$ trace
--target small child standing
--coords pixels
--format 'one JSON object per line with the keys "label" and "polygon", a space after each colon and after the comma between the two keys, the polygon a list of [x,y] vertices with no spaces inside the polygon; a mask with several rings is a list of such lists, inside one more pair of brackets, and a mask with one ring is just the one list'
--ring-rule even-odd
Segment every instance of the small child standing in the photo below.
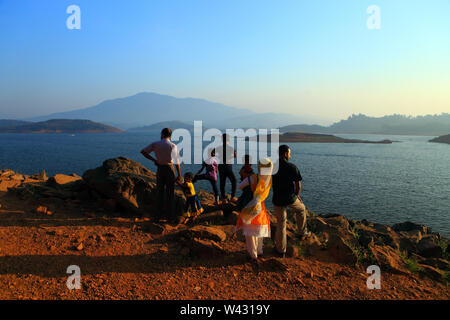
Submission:
{"label": "small child standing", "polygon": [[187,172],[184,176],[184,183],[179,183],[179,184],[183,190],[184,194],[186,198],[186,204],[184,212],[184,217],[186,218],[185,223],[188,223],[192,219],[193,222],[204,210],[202,207],[197,195],[196,194],[194,186],[192,181],[194,177],[193,173]]}

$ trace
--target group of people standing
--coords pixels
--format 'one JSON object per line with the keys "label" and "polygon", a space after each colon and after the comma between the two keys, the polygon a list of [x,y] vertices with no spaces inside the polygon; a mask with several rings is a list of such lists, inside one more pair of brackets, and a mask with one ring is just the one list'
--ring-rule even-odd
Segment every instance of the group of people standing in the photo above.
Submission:
{"label": "group of people standing", "polygon": [[[275,247],[278,254],[284,256],[287,248],[286,231],[287,211],[288,207],[294,212],[300,237],[310,236],[306,226],[306,209],[300,198],[302,176],[296,166],[290,162],[291,150],[286,144],[279,147],[279,154],[278,171],[273,175],[274,165],[269,158],[259,160],[257,166],[257,173],[253,171],[250,156],[245,155],[244,165],[239,172],[241,181],[238,185],[231,166],[237,156],[235,149],[229,144],[229,136],[223,135],[222,145],[214,149],[208,150],[210,157],[202,163],[201,169],[195,175],[189,171],[181,178],[181,169],[177,146],[170,141],[172,133],[171,128],[164,128],[161,133],[161,140],[152,143],[141,151],[142,155],[153,162],[157,168],[157,212],[155,219],[158,223],[164,216],[171,222],[175,222],[177,218],[174,214],[174,185],[178,184],[183,190],[186,197],[185,222],[193,220],[204,211],[194,189],[194,183],[200,180],[209,181],[214,192],[216,205],[229,202],[234,203],[239,214],[236,230],[241,229],[246,239],[247,250],[251,259],[256,259],[263,254],[263,239],[270,236],[270,222],[265,203],[271,188],[273,188],[273,203],[277,220]],[[231,198],[227,198],[225,188],[227,178],[231,183]],[[220,198],[217,186],[217,177],[220,181]],[[240,197],[236,197],[236,189],[242,190]],[[206,173],[202,173],[206,168]]]}

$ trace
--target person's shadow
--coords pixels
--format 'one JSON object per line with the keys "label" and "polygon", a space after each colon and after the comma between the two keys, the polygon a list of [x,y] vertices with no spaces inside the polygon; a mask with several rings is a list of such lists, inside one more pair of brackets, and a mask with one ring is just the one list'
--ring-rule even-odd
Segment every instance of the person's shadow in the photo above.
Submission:
{"label": "person's shadow", "polygon": [[68,277],[67,268],[72,265],[78,266],[81,270],[81,274],[87,275],[107,273],[140,273],[155,274],[174,271],[194,267],[214,268],[226,266],[241,265],[246,263],[247,261],[245,252],[227,252],[222,255],[205,259],[201,259],[195,255],[186,257],[180,254],[181,246],[172,243],[166,252],[159,250],[150,254],[103,256],[88,256],[83,254],[39,255],[3,256],[0,257],[0,274],[28,275],[29,274],[36,275],[47,278],[53,278]]}

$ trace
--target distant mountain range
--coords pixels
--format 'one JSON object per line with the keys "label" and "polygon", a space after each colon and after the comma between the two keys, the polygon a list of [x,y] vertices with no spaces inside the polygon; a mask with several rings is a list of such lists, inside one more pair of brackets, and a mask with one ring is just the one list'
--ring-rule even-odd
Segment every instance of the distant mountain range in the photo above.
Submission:
{"label": "distant mountain range", "polygon": [[94,122],[87,120],[77,120],[57,119],[42,122],[11,125],[10,126],[0,127],[0,133],[92,133],[123,132],[123,131],[113,127],[99,123]]}
{"label": "distant mountain range", "polygon": [[[450,134],[450,113],[412,117],[400,115],[392,115],[381,117],[371,117],[360,114],[351,116],[347,119],[334,123],[330,126],[314,125],[312,119],[281,113],[259,113],[246,109],[237,108],[201,99],[187,98],[176,98],[171,96],[145,92],[128,97],[104,101],[96,106],[22,120],[37,122],[47,121],[51,119],[84,119],[102,123],[132,132],[158,132],[162,127],[185,128],[192,130],[193,120],[203,120],[203,127],[223,129],[228,128],[280,128],[280,132],[295,132],[329,134],[375,134],[398,135],[420,135],[437,136]],[[0,128],[9,126],[26,125],[27,121],[11,120],[0,120]]]}
{"label": "distant mountain range", "polygon": [[280,132],[304,132],[308,133],[359,134],[376,134],[399,135],[414,135],[437,136],[450,133],[450,114],[444,113],[440,115],[431,115],[412,117],[400,115],[393,115],[376,118],[367,116],[360,114],[351,116],[347,119],[335,123],[330,126],[308,125],[303,124],[295,125],[291,125],[280,127]]}
{"label": "distant mountain range", "polygon": [[45,121],[51,119],[86,119],[104,123],[124,129],[147,126],[155,123],[180,119],[185,122],[191,122],[195,120],[202,120],[204,125],[213,128],[246,127],[259,128],[273,128],[285,125],[299,123],[307,123],[312,120],[288,114],[274,113],[259,113],[246,109],[237,108],[201,99],[187,98],[176,98],[171,96],[145,92],[128,97],[105,101],[97,105],[88,108],[36,117],[23,120],[36,121]]}

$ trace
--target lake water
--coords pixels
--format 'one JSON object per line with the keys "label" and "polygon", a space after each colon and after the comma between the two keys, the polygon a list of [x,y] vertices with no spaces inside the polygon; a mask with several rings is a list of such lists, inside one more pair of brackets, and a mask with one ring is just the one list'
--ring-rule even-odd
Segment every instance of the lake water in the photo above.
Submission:
{"label": "lake water", "polygon": [[[389,145],[379,144],[289,143],[292,150],[292,162],[298,166],[303,176],[302,191],[302,198],[309,210],[319,213],[339,213],[355,219],[363,219],[386,224],[391,224],[408,220],[422,223],[447,236],[450,236],[450,145],[427,142],[431,137],[359,135],[339,135],[343,137],[373,140],[392,139],[400,142]],[[158,137],[153,135],[138,133],[120,134],[0,134],[0,169],[9,168],[21,173],[32,174],[45,170],[50,175],[57,173],[75,173],[82,175],[85,170],[100,166],[105,159],[122,156],[138,161],[154,171],[154,165],[139,154],[140,150]],[[183,165],[182,172],[199,170],[199,165]],[[199,182],[195,188],[210,190],[210,186],[204,182]],[[271,207],[271,196],[266,204]],[[236,165],[235,169],[236,175],[240,167]]]}

